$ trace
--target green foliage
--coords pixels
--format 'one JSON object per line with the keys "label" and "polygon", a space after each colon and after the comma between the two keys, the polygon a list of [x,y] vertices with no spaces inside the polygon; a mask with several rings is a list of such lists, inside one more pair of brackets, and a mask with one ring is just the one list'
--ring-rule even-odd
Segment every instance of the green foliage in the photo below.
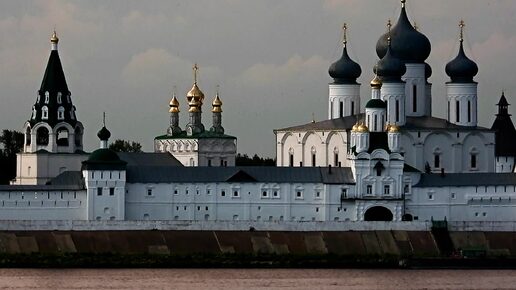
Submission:
{"label": "green foliage", "polygon": [[0,136],[0,144],[2,145],[2,149],[0,149],[0,184],[7,184],[16,177],[16,154],[22,150],[24,141],[24,137],[23,133],[13,130],[6,130],[5,128]]}
{"label": "green foliage", "polygon": [[134,153],[142,152],[142,147],[140,143],[132,141],[129,141],[118,139],[109,145],[109,149],[110,149],[116,152],[136,152]]}
{"label": "green foliage", "polygon": [[264,158],[260,157],[256,154],[251,158],[246,154],[241,155],[243,154],[238,153],[236,157],[236,166],[275,166],[276,161],[274,160],[276,159],[268,158]]}

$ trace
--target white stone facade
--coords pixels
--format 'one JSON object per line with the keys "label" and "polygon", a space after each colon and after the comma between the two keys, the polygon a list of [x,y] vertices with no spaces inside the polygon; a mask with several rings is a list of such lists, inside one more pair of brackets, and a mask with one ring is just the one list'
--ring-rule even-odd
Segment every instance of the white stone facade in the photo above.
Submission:
{"label": "white stone facade", "polygon": [[235,166],[235,162],[237,151],[236,139],[228,138],[183,138],[172,138],[168,139],[156,139],[154,145],[154,152],[169,152],[185,166]]}

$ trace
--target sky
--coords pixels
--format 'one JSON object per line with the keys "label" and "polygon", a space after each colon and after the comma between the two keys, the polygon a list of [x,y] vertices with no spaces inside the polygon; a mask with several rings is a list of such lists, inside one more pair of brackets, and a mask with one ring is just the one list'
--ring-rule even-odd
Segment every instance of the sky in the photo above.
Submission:
{"label": "sky", "polygon": [[[223,108],[223,124],[227,134],[238,136],[238,152],[275,157],[275,137],[272,130],[310,122],[313,114],[318,122],[327,118],[329,76],[327,72],[329,65],[340,57],[342,50],[342,24],[348,24],[348,50],[352,58],[361,65],[363,73],[360,78],[362,107],[370,96],[369,83],[373,76],[372,67],[378,60],[375,50],[376,41],[385,32],[387,19],[397,20],[401,8],[399,0],[281,0],[241,1],[237,0],[143,1],[64,1],[52,0],[30,1],[2,1],[0,12],[0,87],[2,104],[0,108],[0,128],[21,130],[25,121],[29,118],[50,52],[49,39],[55,27],[60,38],[59,52],[78,118],[85,126],[85,151],[92,151],[98,147],[97,132],[102,124],[102,113],[106,112],[112,140],[123,139],[141,142],[145,151],[152,151],[154,137],[165,133],[169,123],[168,104],[175,86],[181,109],[181,128],[187,124],[186,92],[190,89],[193,80],[192,65],[199,63],[199,86],[206,96],[203,108],[203,122],[208,129],[211,125],[211,102],[219,84]],[[479,69],[476,79],[479,83],[479,126],[491,127],[500,94],[504,89],[514,115],[516,108],[516,3],[511,0],[407,0],[408,16],[432,42],[432,52],[427,62],[434,68],[430,81],[433,85],[433,116],[446,117],[445,64],[457,55],[460,18],[466,22],[465,45],[467,55],[478,63]]]}

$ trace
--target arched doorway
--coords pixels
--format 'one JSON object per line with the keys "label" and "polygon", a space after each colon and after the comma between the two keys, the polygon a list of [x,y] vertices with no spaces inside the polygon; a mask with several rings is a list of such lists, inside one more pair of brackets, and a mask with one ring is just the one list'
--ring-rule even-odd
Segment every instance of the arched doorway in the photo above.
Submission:
{"label": "arched doorway", "polygon": [[367,221],[391,221],[393,220],[393,216],[392,212],[388,209],[384,207],[380,206],[370,207],[365,213],[364,216],[364,220]]}

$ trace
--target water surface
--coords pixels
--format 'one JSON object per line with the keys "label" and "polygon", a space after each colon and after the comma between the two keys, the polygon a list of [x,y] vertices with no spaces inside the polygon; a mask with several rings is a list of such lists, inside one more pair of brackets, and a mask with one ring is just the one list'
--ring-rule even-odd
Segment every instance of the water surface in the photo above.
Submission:
{"label": "water surface", "polygon": [[516,270],[360,270],[338,269],[0,269],[0,289],[222,289],[226,290],[237,289],[358,289],[516,289]]}

